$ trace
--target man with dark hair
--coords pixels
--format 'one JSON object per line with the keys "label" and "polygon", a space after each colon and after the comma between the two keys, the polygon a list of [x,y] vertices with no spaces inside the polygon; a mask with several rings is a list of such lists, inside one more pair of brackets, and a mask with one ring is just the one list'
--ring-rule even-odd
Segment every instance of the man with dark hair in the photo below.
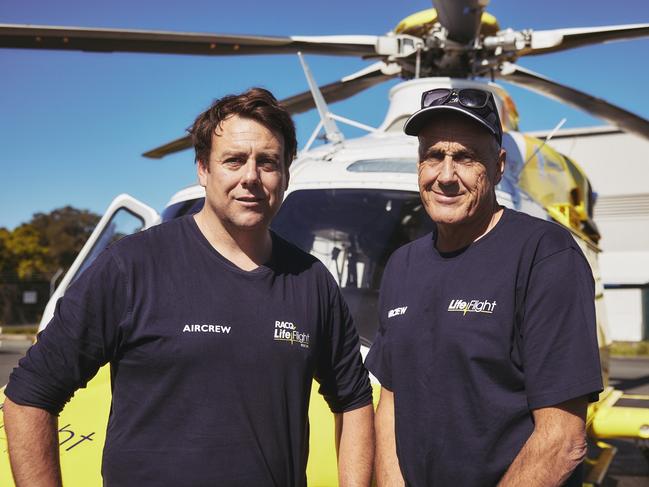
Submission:
{"label": "man with dark hair", "polygon": [[125,238],[108,248],[70,288],[58,304],[56,314],[10,378],[4,410],[12,468],[18,486],[61,485],[58,457],[56,417],[77,388],[84,386],[103,364],[111,362],[113,394],[102,468],[105,486],[305,486],[308,449],[308,407],[312,378],[318,380],[321,391],[335,415],[340,485],[369,485],[373,453],[373,415],[369,379],[361,361],[358,336],[336,283],[321,263],[269,231],[269,225],[280,206],[289,179],[288,168],[296,151],[295,129],[289,114],[267,90],[253,89],[241,95],[224,97],[199,116],[190,130],[196,147],[198,177],[207,194],[201,211]]}
{"label": "man with dark hair", "polygon": [[297,143],[294,123],[289,113],[281,107],[273,95],[267,90],[260,88],[253,88],[239,95],[228,95],[221,98],[218,102],[213,104],[209,109],[199,115],[192,126],[188,130],[192,136],[192,140],[196,155],[196,161],[207,161],[210,154],[214,132],[223,121],[231,116],[236,115],[254,120],[282,135],[284,143],[284,160],[288,167],[296,156],[297,150]]}
{"label": "man with dark hair", "polygon": [[479,89],[436,89],[423,93],[421,109],[406,121],[404,132],[419,138],[418,182],[422,202],[436,229],[430,234],[395,251],[384,272],[379,305],[380,329],[365,363],[383,386],[376,415],[377,452],[376,471],[379,486],[443,486],[581,486],[580,465],[586,453],[585,420],[588,400],[594,400],[602,387],[595,323],[594,288],[590,267],[570,233],[562,227],[500,206],[494,191],[504,172],[505,152],[502,148],[502,131],[493,94]]}

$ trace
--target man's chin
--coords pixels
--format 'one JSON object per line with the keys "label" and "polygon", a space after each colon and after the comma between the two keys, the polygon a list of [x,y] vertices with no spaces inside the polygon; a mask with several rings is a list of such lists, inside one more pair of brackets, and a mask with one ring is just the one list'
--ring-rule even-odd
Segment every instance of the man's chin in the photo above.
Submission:
{"label": "man's chin", "polygon": [[441,208],[437,207],[429,211],[427,211],[430,217],[435,223],[445,225],[449,225],[460,224],[464,223],[467,219],[466,213],[462,211],[458,208]]}
{"label": "man's chin", "polygon": [[251,231],[251,232],[263,230],[267,230],[270,224],[270,219],[265,217],[264,215],[250,215],[243,218],[239,218],[235,219],[230,222],[233,228],[239,231]]}

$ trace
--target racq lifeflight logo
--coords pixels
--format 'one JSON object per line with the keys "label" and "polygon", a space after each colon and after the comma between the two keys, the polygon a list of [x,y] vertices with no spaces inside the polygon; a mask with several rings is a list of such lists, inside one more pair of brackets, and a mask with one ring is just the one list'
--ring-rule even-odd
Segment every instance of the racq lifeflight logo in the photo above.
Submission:
{"label": "racq lifeflight logo", "polygon": [[464,316],[468,313],[481,313],[492,314],[497,304],[495,301],[471,299],[473,300],[453,299],[450,303],[447,311],[452,312],[462,312]]}
{"label": "racq lifeflight logo", "polygon": [[305,333],[299,331],[294,323],[286,321],[280,321],[275,321],[274,336],[274,340],[288,342],[292,345],[297,344],[304,348],[309,348],[309,334]]}

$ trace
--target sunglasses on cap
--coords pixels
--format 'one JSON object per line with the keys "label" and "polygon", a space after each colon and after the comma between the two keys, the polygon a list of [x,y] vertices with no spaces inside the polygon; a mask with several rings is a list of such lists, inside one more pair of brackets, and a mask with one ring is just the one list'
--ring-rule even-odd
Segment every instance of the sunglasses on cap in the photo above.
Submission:
{"label": "sunglasses on cap", "polygon": [[467,108],[471,108],[476,109],[483,108],[487,105],[490,96],[490,92],[476,89],[458,89],[439,88],[427,91],[422,94],[421,104],[421,108],[427,108],[432,106],[445,105],[449,100],[456,101],[461,105]]}

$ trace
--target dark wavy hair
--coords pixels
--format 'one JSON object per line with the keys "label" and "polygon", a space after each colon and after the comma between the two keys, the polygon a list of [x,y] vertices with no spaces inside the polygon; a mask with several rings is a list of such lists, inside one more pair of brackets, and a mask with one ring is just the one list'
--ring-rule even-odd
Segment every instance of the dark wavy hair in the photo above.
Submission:
{"label": "dark wavy hair", "polygon": [[212,146],[212,136],[221,123],[228,118],[235,115],[255,120],[269,129],[282,135],[284,140],[284,165],[288,169],[296,155],[297,149],[297,144],[295,126],[289,112],[278,101],[270,91],[258,87],[254,87],[238,95],[227,95],[217,100],[205,111],[198,116],[191,127],[187,129],[192,138],[195,151],[195,160],[199,163],[208,161]]}

